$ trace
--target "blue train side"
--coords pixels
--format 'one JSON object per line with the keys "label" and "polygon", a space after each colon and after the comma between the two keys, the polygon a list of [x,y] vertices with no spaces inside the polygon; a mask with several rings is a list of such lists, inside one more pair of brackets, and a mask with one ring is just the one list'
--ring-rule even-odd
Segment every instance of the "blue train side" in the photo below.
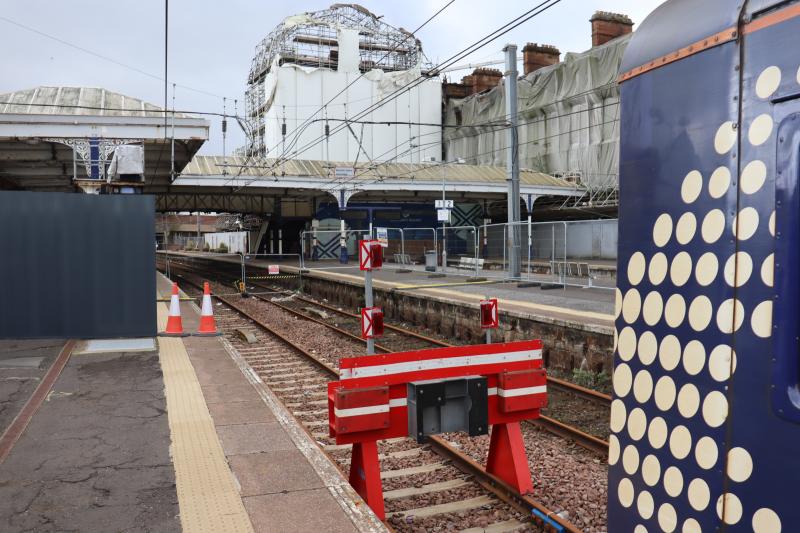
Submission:
{"label": "blue train side", "polygon": [[610,419],[609,532],[682,531],[754,531],[758,533],[800,531],[800,402],[798,360],[798,257],[800,209],[797,190],[800,171],[800,3],[769,0],[672,0],[659,7],[638,29],[627,50],[621,73],[621,110],[620,217],[614,394]]}

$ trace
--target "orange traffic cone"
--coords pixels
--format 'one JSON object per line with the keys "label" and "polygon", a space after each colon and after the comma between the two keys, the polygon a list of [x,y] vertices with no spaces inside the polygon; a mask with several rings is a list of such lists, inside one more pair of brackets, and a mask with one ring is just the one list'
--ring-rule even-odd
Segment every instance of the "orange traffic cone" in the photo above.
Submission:
{"label": "orange traffic cone", "polygon": [[177,283],[173,283],[172,292],[170,303],[169,313],[166,330],[158,334],[162,336],[186,336],[183,331],[180,307],[179,291]]}
{"label": "orange traffic cone", "polygon": [[204,293],[202,301],[201,314],[197,336],[215,336],[220,334],[217,330],[213,314],[213,310],[210,286],[208,282],[204,282]]}

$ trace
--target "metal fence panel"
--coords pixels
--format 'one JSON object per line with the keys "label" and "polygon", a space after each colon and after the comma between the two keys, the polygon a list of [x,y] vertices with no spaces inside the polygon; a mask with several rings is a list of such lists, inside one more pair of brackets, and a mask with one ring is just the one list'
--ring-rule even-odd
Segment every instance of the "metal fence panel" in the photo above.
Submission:
{"label": "metal fence panel", "polygon": [[154,197],[134,195],[97,196],[84,194],[16,192],[0,192],[0,246],[2,250],[0,269],[3,302],[0,306],[0,338],[100,338],[153,336],[156,332],[155,227]]}

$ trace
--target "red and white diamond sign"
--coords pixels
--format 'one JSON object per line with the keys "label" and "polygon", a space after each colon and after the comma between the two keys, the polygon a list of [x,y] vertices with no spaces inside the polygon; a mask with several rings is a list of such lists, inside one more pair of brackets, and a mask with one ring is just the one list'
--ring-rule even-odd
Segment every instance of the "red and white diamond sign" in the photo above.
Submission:
{"label": "red and white diamond sign", "polygon": [[380,307],[361,308],[361,328],[362,338],[367,339],[376,338],[383,335],[383,313]]}

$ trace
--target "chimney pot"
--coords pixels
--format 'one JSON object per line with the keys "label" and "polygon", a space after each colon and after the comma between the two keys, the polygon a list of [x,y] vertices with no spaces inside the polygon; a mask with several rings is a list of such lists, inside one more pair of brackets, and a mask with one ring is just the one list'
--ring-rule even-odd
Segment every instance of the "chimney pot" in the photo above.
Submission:
{"label": "chimney pot", "polygon": [[633,22],[627,15],[601,11],[596,11],[590,20],[592,27],[592,47],[599,46],[623,35],[630,34],[632,31]]}
{"label": "chimney pot", "polygon": [[554,46],[534,43],[527,43],[523,49],[523,58],[524,76],[541,68],[556,64],[560,62],[560,50]]}

